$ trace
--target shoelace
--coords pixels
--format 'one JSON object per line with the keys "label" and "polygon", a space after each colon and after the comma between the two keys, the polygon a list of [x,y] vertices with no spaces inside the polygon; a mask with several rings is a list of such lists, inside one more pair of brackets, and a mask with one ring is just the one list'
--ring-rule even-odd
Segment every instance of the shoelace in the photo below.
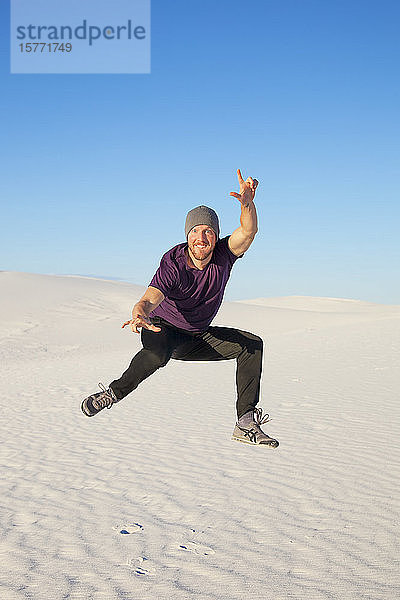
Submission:
{"label": "shoelace", "polygon": [[98,385],[104,394],[104,396],[102,396],[94,401],[99,409],[105,408],[110,409],[113,404],[115,400],[114,395],[111,389],[109,387],[108,389],[100,382]]}
{"label": "shoelace", "polygon": [[270,416],[267,412],[263,418],[263,409],[261,408],[257,408],[257,406],[254,410],[255,416],[255,423],[259,426],[260,426],[272,420],[271,418],[270,420]]}
{"label": "shoelace", "polygon": [[267,422],[271,421],[269,413],[265,413],[264,417],[262,408],[255,407],[254,410],[254,424],[256,428],[253,427],[249,429],[244,428],[239,426],[239,427],[243,432],[245,437],[249,437],[250,441],[255,443],[257,439],[257,433],[263,433],[260,427]]}

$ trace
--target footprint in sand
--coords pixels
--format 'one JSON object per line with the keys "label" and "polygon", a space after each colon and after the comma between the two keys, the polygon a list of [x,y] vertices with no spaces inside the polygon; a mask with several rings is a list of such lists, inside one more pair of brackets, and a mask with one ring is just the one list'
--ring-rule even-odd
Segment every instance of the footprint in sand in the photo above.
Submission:
{"label": "footprint in sand", "polygon": [[138,523],[131,523],[129,524],[124,526],[120,526],[120,525],[113,526],[113,530],[118,531],[119,531],[120,534],[125,535],[141,532],[144,529],[142,525]]}
{"label": "footprint in sand", "polygon": [[183,544],[182,543],[179,547],[180,550],[191,552],[196,554],[205,556],[215,554],[215,551],[211,548],[198,542],[194,541],[190,541]]}
{"label": "footprint in sand", "polygon": [[132,568],[135,575],[139,577],[151,575],[151,570],[147,568],[144,567],[144,563],[149,560],[148,559],[148,558],[144,556],[140,556],[136,558],[128,558],[127,563],[128,566]]}

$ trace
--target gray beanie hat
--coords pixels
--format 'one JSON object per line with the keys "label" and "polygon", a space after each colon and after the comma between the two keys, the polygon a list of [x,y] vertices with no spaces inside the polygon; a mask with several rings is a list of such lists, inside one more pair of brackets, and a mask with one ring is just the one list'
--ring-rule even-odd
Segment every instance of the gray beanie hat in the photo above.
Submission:
{"label": "gray beanie hat", "polygon": [[214,210],[206,206],[202,205],[189,211],[186,218],[185,229],[185,235],[187,239],[187,237],[192,228],[198,225],[207,225],[211,227],[215,232],[218,240],[220,234],[219,225],[219,221],[218,216]]}

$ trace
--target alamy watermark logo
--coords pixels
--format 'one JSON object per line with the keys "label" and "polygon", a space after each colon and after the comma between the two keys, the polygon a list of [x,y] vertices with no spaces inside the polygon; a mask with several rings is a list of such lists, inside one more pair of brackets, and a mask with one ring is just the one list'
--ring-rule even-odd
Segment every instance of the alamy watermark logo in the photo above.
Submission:
{"label": "alamy watermark logo", "polygon": [[53,0],[11,0],[11,30],[10,41],[11,73],[150,73],[150,0],[70,0],[64,3]]}

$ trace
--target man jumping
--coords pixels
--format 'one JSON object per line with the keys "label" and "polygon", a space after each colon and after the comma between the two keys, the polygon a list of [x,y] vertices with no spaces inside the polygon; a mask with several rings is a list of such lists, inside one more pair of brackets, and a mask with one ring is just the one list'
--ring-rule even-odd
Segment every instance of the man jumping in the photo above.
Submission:
{"label": "man jumping", "polygon": [[214,210],[205,206],[196,207],[187,214],[185,226],[186,243],[179,244],[164,254],[159,267],[145,293],[132,309],[132,318],[124,323],[122,327],[130,326],[132,332],[139,333],[140,328],[143,348],[135,355],[126,371],[106,388],[100,383],[101,391],[90,396],[82,402],[82,411],[87,416],[92,417],[105,408],[109,408],[136,389],[139,384],[171,359],[195,361],[207,361],[237,359],[236,377],[237,395],[236,409],[238,419],[231,439],[251,444],[261,444],[276,448],[279,442],[263,432],[260,426],[268,421],[268,415],[263,417],[262,410],[258,406],[262,365],[263,341],[259,336],[233,328],[209,326],[220,307],[233,264],[248,250],[257,232],[257,215],[254,199],[258,181],[249,176],[245,182],[238,169],[240,193],[229,193],[241,202],[240,226],[229,236],[219,239],[219,220]]}

